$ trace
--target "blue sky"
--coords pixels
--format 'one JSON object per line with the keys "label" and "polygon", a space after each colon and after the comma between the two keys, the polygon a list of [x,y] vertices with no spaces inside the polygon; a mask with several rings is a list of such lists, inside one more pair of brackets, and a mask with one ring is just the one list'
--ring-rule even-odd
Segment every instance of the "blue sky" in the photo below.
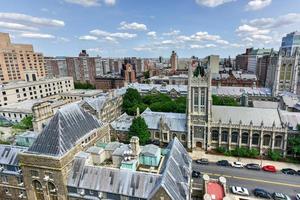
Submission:
{"label": "blue sky", "polygon": [[254,47],[279,48],[281,37],[291,31],[300,30],[300,0],[15,0],[1,1],[0,14],[0,31],[10,33],[14,43],[32,43],[36,51],[43,52],[45,56],[76,56],[81,49],[87,49],[91,55],[98,55],[106,57],[118,57],[129,56],[148,57],[169,56],[172,50],[177,51],[179,57],[189,57],[193,55],[201,57],[211,54],[218,54],[223,57],[234,56],[238,53],[242,53],[248,47]]}

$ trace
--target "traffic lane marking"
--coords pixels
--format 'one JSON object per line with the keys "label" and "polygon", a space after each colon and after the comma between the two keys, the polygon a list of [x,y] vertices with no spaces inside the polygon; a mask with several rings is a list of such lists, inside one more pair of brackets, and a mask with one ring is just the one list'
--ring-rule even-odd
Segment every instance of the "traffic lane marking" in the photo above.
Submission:
{"label": "traffic lane marking", "polygon": [[224,177],[237,179],[250,181],[257,182],[272,184],[277,185],[289,186],[290,187],[300,188],[300,185],[289,184],[289,183],[276,182],[264,180],[251,178],[245,177],[241,177],[237,176],[225,175],[224,173],[224,175],[212,173],[209,173],[201,172],[212,176],[222,176]]}

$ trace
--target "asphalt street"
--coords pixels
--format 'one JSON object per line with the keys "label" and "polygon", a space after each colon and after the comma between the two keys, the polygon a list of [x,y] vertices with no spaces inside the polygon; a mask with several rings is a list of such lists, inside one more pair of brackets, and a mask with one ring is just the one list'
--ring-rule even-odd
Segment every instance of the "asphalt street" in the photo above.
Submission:
{"label": "asphalt street", "polygon": [[[271,193],[276,192],[280,192],[284,193],[288,195],[294,199],[296,194],[300,193],[300,176],[286,175],[280,172],[275,173],[260,171],[249,170],[244,168],[242,169],[227,167],[218,166],[214,163],[210,163],[209,165],[200,165],[194,162],[193,165],[193,170],[199,171],[202,174],[207,174],[211,177],[214,178],[218,177],[223,176],[227,179],[227,186],[239,186],[244,187],[248,189],[251,194],[254,188],[259,188],[264,189]],[[196,184],[201,182],[200,178],[196,179],[193,180]]]}

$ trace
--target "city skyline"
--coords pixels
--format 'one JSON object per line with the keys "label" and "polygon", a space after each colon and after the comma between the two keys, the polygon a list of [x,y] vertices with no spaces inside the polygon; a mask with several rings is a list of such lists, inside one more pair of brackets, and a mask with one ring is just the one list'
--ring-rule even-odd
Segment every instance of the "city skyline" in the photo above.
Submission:
{"label": "city skyline", "polygon": [[[65,0],[36,2],[32,0],[25,4],[18,0],[4,2],[0,14],[0,31],[11,33],[13,43],[33,43],[36,52],[41,52],[46,56],[77,56],[81,49],[86,49],[90,55],[98,55],[106,57],[121,57],[125,56],[152,57],[162,56],[169,57],[172,50],[176,51],[181,58],[193,56],[204,57],[210,54],[217,54],[223,57],[233,56],[244,51],[247,47],[279,49],[282,36],[292,31],[296,31],[300,24],[300,12],[296,12],[300,2],[289,0],[285,1],[273,0],[250,0],[246,1],[236,0],[202,0],[150,2],[141,2],[133,0],[126,1],[118,0]],[[175,17],[178,12],[185,13],[180,17]]]}

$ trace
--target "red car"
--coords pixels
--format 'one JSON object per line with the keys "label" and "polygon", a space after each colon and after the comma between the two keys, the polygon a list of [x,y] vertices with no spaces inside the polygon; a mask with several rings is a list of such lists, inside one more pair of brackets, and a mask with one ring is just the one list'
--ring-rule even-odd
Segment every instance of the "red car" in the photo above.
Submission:
{"label": "red car", "polygon": [[271,165],[265,165],[267,166],[263,166],[262,168],[264,171],[271,172],[275,173],[276,171],[276,170],[275,166]]}

